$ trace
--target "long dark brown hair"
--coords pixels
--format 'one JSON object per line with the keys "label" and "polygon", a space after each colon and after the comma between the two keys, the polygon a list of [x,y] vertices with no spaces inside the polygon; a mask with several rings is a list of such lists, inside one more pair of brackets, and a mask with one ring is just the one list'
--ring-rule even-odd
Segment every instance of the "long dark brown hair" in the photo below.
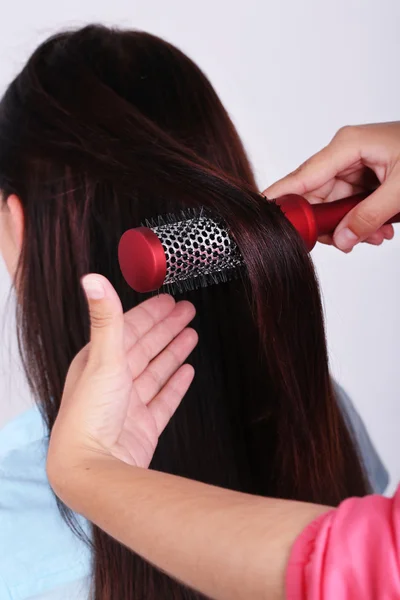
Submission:
{"label": "long dark brown hair", "polygon": [[[245,274],[238,280],[183,294],[197,306],[195,325],[201,340],[191,359],[196,369],[196,380],[160,440],[151,468],[246,492],[336,505],[347,496],[365,494],[366,486],[360,462],[337,405],[331,385],[319,291],[311,261],[299,237],[275,205],[259,196],[249,162],[233,125],[207,78],[188,57],[171,45],[147,33],[92,26],[54,36],[39,47],[6,92],[0,106],[0,187],[5,197],[15,192],[23,203],[25,232],[18,276],[20,345],[29,382],[51,430],[59,408],[65,377],[72,358],[88,340],[88,315],[79,280],[87,272],[100,272],[111,280],[127,310],[145,298],[131,291],[122,279],[117,262],[117,245],[122,232],[148,218],[188,207],[205,206],[228,224],[245,259]],[[200,596],[179,584],[94,527],[94,600],[192,600]]]}

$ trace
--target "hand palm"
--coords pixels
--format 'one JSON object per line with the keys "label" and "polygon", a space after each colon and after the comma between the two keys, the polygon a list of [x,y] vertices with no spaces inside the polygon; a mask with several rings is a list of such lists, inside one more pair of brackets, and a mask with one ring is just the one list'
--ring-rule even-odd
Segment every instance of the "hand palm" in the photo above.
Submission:
{"label": "hand palm", "polygon": [[127,413],[123,421],[117,440],[111,449],[111,453],[117,458],[129,464],[133,464],[148,467],[150,463],[158,441],[159,433],[156,421],[151,409],[141,400],[133,387]]}
{"label": "hand palm", "polygon": [[[90,344],[81,351],[70,368],[63,397],[62,410],[68,412],[69,403],[73,408],[69,412],[74,423],[84,423],[99,450],[104,451],[127,463],[143,467],[148,467],[154,453],[159,437],[187,390],[193,377],[193,369],[187,365],[181,366],[197,343],[197,335],[195,331],[186,327],[195,315],[194,307],[188,302],[175,303],[170,296],[161,296],[151,299],[136,307],[123,316],[123,346],[113,359],[100,367],[96,360],[90,359],[91,350]],[[85,402],[70,402],[68,397],[72,395],[85,398]],[[97,393],[93,394],[93,382],[95,376]]]}

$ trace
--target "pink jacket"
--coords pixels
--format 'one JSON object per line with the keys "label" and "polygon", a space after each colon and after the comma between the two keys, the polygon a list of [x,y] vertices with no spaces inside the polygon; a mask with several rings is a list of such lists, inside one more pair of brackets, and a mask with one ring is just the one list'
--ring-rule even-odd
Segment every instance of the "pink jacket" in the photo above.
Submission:
{"label": "pink jacket", "polygon": [[298,538],[292,549],[286,576],[286,588],[287,600],[391,600],[400,599],[400,485],[395,495],[390,499],[379,496],[371,496],[346,500],[336,509],[324,514],[306,528]]}

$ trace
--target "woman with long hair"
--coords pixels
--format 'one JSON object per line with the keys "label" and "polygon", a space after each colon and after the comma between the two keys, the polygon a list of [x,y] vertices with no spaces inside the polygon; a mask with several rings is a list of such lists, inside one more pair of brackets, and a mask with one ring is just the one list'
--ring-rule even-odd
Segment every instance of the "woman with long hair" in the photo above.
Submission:
{"label": "woman with long hair", "polygon": [[[40,46],[8,89],[0,105],[0,133],[1,247],[8,266],[14,278],[18,301],[18,329],[21,352],[28,379],[49,433],[56,421],[69,364],[89,340],[89,319],[80,281],[84,274],[95,271],[110,279],[127,311],[145,299],[127,287],[118,268],[117,247],[123,231],[150,219],[187,208],[204,207],[224,221],[234,235],[246,268],[230,281],[177,294],[177,299],[194,303],[197,313],[192,325],[199,335],[199,343],[189,358],[197,374],[183,403],[164,431],[150,465],[152,469],[251,494],[308,501],[335,506],[347,497],[365,495],[370,488],[353,439],[339,407],[330,376],[320,297],[312,263],[298,235],[275,204],[268,202],[258,193],[252,171],[235,128],[208,80],[191,60],[173,46],[147,33],[92,27],[56,35]],[[60,506],[61,513],[75,533],[91,545],[93,582],[92,596],[95,600],[194,599],[201,596],[172,579],[94,526],[89,525]],[[182,328],[192,316],[186,303],[177,305]],[[45,566],[55,556],[37,557]],[[47,589],[42,581],[35,594]]]}

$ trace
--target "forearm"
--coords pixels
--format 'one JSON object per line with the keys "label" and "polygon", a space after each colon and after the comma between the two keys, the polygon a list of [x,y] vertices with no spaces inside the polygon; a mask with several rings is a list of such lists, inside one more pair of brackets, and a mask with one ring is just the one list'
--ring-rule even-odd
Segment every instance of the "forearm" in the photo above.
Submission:
{"label": "forearm", "polygon": [[328,509],[316,505],[255,497],[152,471],[131,467],[123,463],[106,459],[96,459],[85,464],[69,468],[66,476],[54,475],[50,477],[54,490],[66,504],[89,519],[118,540],[170,575],[216,600],[253,599],[280,600],[284,598],[284,581],[287,562],[293,542],[306,525]]}

